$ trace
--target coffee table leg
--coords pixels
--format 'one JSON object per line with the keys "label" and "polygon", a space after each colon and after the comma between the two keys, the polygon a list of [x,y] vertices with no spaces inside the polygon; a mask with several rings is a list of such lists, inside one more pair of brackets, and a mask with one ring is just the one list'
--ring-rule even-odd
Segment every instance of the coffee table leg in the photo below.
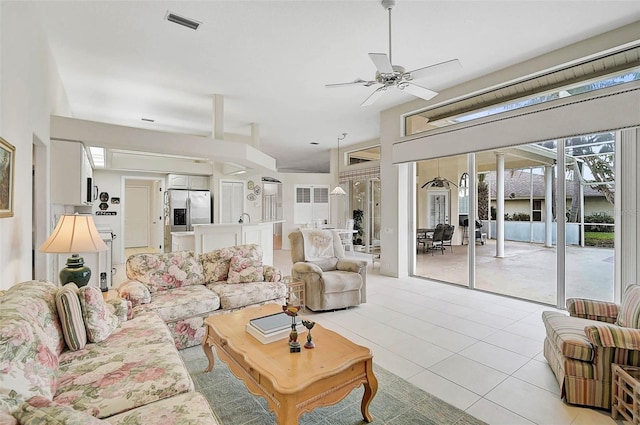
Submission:
{"label": "coffee table leg", "polygon": [[209,372],[213,369],[214,365],[214,358],[213,354],[212,349],[208,342],[208,326],[204,337],[203,338],[202,344],[203,350],[208,359],[209,362],[207,367],[204,372]]}
{"label": "coffee table leg", "polygon": [[364,392],[361,405],[361,411],[365,422],[369,423],[373,421],[373,416],[369,412],[369,406],[372,400],[377,392],[378,387],[378,383],[377,379],[373,373],[372,365],[372,361],[368,360],[366,365],[367,381],[364,385]]}

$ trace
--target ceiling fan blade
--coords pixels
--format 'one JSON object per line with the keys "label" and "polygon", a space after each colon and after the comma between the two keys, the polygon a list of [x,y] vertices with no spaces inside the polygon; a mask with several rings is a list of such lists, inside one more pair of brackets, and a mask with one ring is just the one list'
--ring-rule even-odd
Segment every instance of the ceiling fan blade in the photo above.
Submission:
{"label": "ceiling fan blade", "polygon": [[387,88],[386,86],[382,86],[374,91],[370,96],[366,98],[362,104],[360,105],[361,107],[368,106],[372,104],[385,92]]}
{"label": "ceiling fan blade", "polygon": [[376,83],[375,81],[367,81],[360,79],[358,79],[351,82],[339,83],[330,84],[326,84],[325,87],[329,88],[342,87],[356,85],[363,85],[368,87],[369,86]]}
{"label": "ceiling fan blade", "polygon": [[423,87],[410,83],[404,83],[398,85],[398,88],[411,94],[417,97],[419,97],[425,100],[429,100],[438,95],[438,92],[433,91]]}
{"label": "ceiling fan blade", "polygon": [[415,80],[423,78],[428,76],[437,74],[441,73],[450,72],[460,68],[461,65],[458,59],[451,60],[436,64],[421,68],[405,73],[405,76],[410,75],[410,77],[404,79],[411,80]]}
{"label": "ceiling fan blade", "polygon": [[383,53],[369,53],[369,56],[380,74],[390,74],[394,73],[392,65],[387,54]]}

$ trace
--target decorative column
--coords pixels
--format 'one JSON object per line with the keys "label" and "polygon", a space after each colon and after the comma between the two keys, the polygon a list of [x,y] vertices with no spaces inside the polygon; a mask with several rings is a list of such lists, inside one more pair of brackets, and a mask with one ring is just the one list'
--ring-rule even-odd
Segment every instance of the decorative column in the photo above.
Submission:
{"label": "decorative column", "polygon": [[504,177],[504,166],[505,162],[504,153],[496,153],[496,229],[496,257],[503,258],[504,256]]}
{"label": "decorative column", "polygon": [[546,165],[544,169],[545,197],[545,216],[544,220],[545,226],[545,247],[552,247],[553,245],[552,241],[553,219],[552,187],[553,185],[553,165]]}
{"label": "decorative column", "polygon": [[224,96],[219,94],[214,94],[213,98],[212,107],[212,113],[213,127],[212,138],[219,140],[224,140]]}
{"label": "decorative column", "polygon": [[477,198],[477,183],[476,185],[477,175],[475,157],[474,153],[467,154],[469,179],[468,190],[468,253],[468,285],[470,289],[475,289],[476,271],[475,265],[476,261],[475,224],[478,215],[477,212],[478,205]]}

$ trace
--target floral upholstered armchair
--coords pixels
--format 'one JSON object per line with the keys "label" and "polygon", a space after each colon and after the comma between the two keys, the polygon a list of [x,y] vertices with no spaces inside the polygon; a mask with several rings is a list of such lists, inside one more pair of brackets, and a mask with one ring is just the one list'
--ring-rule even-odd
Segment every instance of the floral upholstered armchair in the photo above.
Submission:
{"label": "floral upholstered armchair", "polygon": [[544,355],[555,375],[561,389],[561,394],[568,403],[609,409],[611,405],[612,364],[640,366],[640,285],[633,284],[626,288],[621,305],[606,302],[575,298],[567,300],[568,316],[560,312],[544,311],[542,316],[546,331],[546,338],[544,342]]}
{"label": "floral upholstered armchair", "polygon": [[294,279],[305,283],[305,306],[314,311],[320,311],[337,309],[355,306],[366,302],[366,275],[367,261],[346,258],[343,246],[339,235],[336,231],[315,229],[304,229],[305,234],[300,230],[293,231],[288,235],[291,246],[291,257],[293,264],[291,272]]}

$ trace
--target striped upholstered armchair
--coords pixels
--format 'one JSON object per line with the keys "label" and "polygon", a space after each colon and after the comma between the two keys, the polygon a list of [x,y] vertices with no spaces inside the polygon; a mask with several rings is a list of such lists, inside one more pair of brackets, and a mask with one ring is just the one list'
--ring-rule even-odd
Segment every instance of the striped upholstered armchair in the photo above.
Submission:
{"label": "striped upholstered armchair", "polygon": [[567,307],[570,317],[560,312],[544,311],[542,316],[546,329],[546,338],[544,342],[544,355],[556,377],[561,389],[561,396],[565,397],[567,403],[610,409],[611,402],[612,363],[640,366],[640,285],[629,285],[625,291],[622,304],[618,305],[613,303],[576,298],[567,300]]}

